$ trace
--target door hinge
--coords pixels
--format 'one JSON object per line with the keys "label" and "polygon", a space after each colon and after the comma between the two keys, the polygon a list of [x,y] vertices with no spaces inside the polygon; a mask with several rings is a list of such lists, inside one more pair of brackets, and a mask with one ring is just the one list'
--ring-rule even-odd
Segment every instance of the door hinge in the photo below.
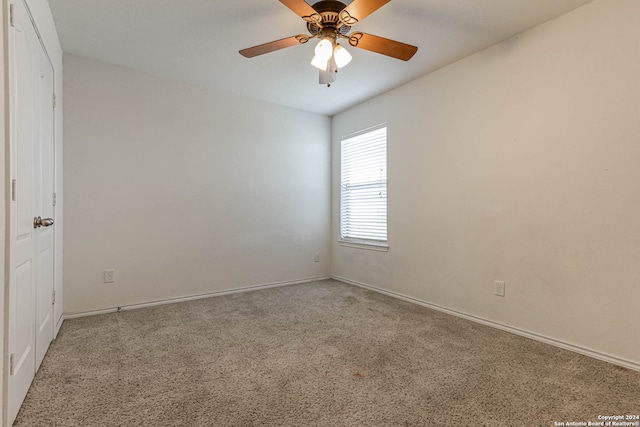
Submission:
{"label": "door hinge", "polygon": [[14,16],[14,4],[10,4],[10,23],[11,27],[15,27]]}
{"label": "door hinge", "polygon": [[56,107],[56,94],[53,94],[52,97],[52,105],[55,110]]}
{"label": "door hinge", "polygon": [[57,194],[58,193],[54,192],[52,198],[52,206],[54,206],[55,207],[57,203]]}
{"label": "door hinge", "polygon": [[54,291],[56,290],[52,291],[52,305],[55,305],[56,297],[56,291]]}
{"label": "door hinge", "polygon": [[10,371],[10,375],[13,376],[14,374],[14,366],[15,354],[11,353],[9,359]]}
{"label": "door hinge", "polygon": [[11,192],[12,194],[11,199],[12,197],[12,201],[16,201],[17,186],[17,182],[16,179],[13,179],[12,182]]}

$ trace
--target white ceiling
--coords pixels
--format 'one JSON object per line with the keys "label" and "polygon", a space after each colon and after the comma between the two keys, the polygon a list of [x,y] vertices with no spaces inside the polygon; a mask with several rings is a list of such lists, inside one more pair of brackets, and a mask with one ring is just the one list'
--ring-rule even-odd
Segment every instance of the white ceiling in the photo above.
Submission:
{"label": "white ceiling", "polygon": [[418,52],[409,63],[347,46],[353,57],[353,62],[339,72],[337,81],[329,88],[319,85],[317,70],[309,64],[315,45],[314,41],[250,59],[244,58],[237,52],[241,49],[298,34],[307,34],[305,22],[277,0],[49,0],[64,51],[150,73],[259,99],[307,111],[332,115],[376,95],[384,92],[588,3],[593,0],[393,0],[355,26],[355,30],[382,36],[418,46]]}

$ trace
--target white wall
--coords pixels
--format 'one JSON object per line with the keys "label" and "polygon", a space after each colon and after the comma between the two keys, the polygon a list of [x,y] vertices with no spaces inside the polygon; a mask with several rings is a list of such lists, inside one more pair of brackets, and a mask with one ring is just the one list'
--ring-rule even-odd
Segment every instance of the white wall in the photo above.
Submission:
{"label": "white wall", "polygon": [[[298,111],[209,90],[72,55],[65,55],[65,213],[68,219],[65,231],[65,313],[74,313],[260,285],[322,277],[329,275],[330,195],[330,118]],[[108,285],[103,283],[103,270],[116,269],[116,282]],[[320,254],[320,263],[314,263],[314,253]]]}
{"label": "white wall", "polygon": [[[543,25],[335,116],[333,122],[333,207],[332,274],[339,276],[607,355],[640,366],[638,303],[640,299],[640,77],[640,3],[636,0],[599,0]],[[385,121],[388,125],[389,253],[381,253],[339,246],[339,147],[341,136]],[[506,298],[493,296],[493,280],[506,280]]]}

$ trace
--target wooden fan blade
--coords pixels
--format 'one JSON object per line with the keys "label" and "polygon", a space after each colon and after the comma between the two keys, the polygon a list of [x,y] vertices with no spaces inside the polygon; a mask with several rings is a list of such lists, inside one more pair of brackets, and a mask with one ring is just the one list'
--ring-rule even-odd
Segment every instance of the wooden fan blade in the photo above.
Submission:
{"label": "wooden fan blade", "polygon": [[417,47],[400,42],[369,34],[358,32],[349,35],[349,44],[352,46],[406,61],[412,58],[418,49]]}
{"label": "wooden fan blade", "polygon": [[[352,3],[345,7],[341,13],[343,16],[345,11],[349,16],[354,18],[359,22],[384,5],[391,0],[354,0]],[[348,25],[354,25],[350,24],[346,23]]]}
{"label": "wooden fan blade", "polygon": [[307,3],[303,0],[280,0],[281,4],[282,3],[303,19],[309,22],[313,22],[318,23],[322,21],[322,19],[318,13]]}
{"label": "wooden fan blade", "polygon": [[263,44],[249,48],[245,49],[239,51],[239,53],[245,57],[250,58],[271,52],[301,44],[305,43],[309,40],[309,36],[298,35]]}

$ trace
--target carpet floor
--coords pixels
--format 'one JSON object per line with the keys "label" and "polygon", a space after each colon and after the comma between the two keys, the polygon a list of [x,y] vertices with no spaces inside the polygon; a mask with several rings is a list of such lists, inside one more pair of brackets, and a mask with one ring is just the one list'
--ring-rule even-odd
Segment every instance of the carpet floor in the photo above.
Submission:
{"label": "carpet floor", "polygon": [[58,339],[52,344],[20,412],[14,426],[484,426],[554,426],[558,423],[598,421],[598,416],[640,414],[640,373],[346,284],[329,280],[64,321]]}

